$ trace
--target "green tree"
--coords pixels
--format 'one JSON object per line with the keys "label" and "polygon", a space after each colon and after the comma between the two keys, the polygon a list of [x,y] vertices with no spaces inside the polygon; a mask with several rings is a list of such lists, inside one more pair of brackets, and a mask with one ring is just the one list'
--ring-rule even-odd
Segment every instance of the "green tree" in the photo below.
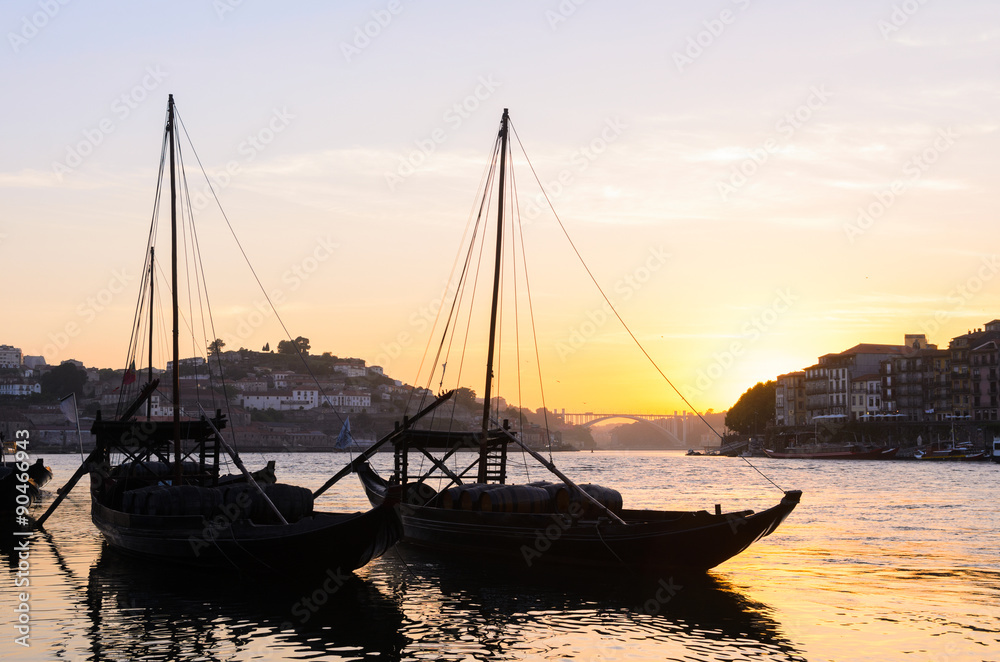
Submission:
{"label": "green tree", "polygon": [[771,380],[765,383],[761,381],[746,391],[728,411],[725,418],[725,425],[730,429],[742,434],[751,434],[761,431],[769,424],[773,423],[775,414],[775,399],[776,383]]}
{"label": "green tree", "polygon": [[208,352],[209,356],[211,356],[222,351],[222,348],[227,344],[221,339],[217,338],[208,345]]}
{"label": "green tree", "polygon": [[[294,341],[286,340],[279,341],[277,350],[279,354],[288,354],[293,355],[300,352],[303,355],[307,355],[311,346],[307,337],[297,336]],[[296,351],[296,347],[298,348],[298,352]]]}
{"label": "green tree", "polygon": [[79,398],[83,393],[83,387],[87,380],[87,373],[72,363],[63,363],[43,375],[40,380],[43,395],[60,398],[75,392]]}
{"label": "green tree", "polygon": [[456,389],[454,397],[455,401],[458,406],[467,407],[476,406],[476,394],[474,390],[464,387],[460,387]]}

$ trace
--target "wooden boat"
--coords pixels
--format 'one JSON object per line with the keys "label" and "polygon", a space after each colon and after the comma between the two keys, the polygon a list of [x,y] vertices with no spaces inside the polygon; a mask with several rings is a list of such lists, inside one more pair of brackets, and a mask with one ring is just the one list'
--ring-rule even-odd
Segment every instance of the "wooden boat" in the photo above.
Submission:
{"label": "wooden boat", "polygon": [[822,459],[845,460],[881,460],[894,458],[899,451],[899,447],[882,448],[848,447],[836,450],[831,449],[825,450],[819,447],[788,448],[784,451],[776,451],[768,449],[762,449],[767,457],[783,459]]}
{"label": "wooden boat", "polygon": [[917,451],[913,454],[914,459],[925,461],[974,461],[987,459],[987,455],[985,451],[976,451],[972,449],[971,445],[958,445],[945,448],[925,450],[922,449]]}
{"label": "wooden boat", "polygon": [[[484,209],[488,190],[498,189],[496,254],[481,426],[478,432],[413,428],[372,446],[352,464],[373,506],[385,503],[392,488],[400,488],[403,542],[458,559],[495,562],[515,571],[590,570],[601,572],[625,572],[704,571],[722,563],[774,531],[800,501],[801,491],[786,491],[777,505],[758,513],[747,510],[724,513],[720,511],[660,511],[625,509],[618,491],[597,485],[578,485],[519,438],[517,431],[490,415],[503,242],[504,185],[508,150],[509,116],[504,110],[489,173],[499,175],[483,186]],[[507,485],[507,452],[510,445],[518,446],[555,475],[559,482]],[[394,450],[394,473],[388,481],[377,474],[366,461],[385,443],[391,442]],[[410,469],[410,453],[419,453],[420,462],[431,462],[428,471],[412,473]],[[463,470],[448,468],[447,459],[467,458],[471,451],[473,461]],[[444,489],[436,490],[429,483],[435,473],[448,481]]]}
{"label": "wooden boat", "polygon": [[[202,408],[199,418],[182,415],[182,406],[195,407],[194,403],[181,401],[178,309],[176,160],[181,162],[175,139],[175,109],[172,94],[169,99],[159,182],[163,183],[165,163],[169,165],[173,334],[172,416],[158,418],[151,415],[150,398],[160,382],[152,374],[153,339],[149,344],[149,381],[130,402],[123,398],[139,388],[133,368],[127,372],[122,382],[123,408],[109,420],[99,412],[91,430],[96,438],[96,447],[67,487],[88,471],[91,479],[92,520],[109,545],[117,551],[159,562],[175,562],[201,567],[231,567],[252,573],[279,575],[322,573],[334,569],[345,572],[359,568],[388,550],[400,537],[400,523],[392,497],[365,513],[316,512],[312,492],[305,487],[263,481],[248,472],[222,433],[228,419],[219,408],[210,419]],[[220,477],[220,457],[228,455],[242,475]],[[134,331],[130,365],[135,366],[135,349],[142,346]],[[153,274],[152,230],[146,273]],[[43,523],[59,500],[38,521]],[[151,302],[149,330],[154,328]],[[152,276],[145,283],[152,287]]]}

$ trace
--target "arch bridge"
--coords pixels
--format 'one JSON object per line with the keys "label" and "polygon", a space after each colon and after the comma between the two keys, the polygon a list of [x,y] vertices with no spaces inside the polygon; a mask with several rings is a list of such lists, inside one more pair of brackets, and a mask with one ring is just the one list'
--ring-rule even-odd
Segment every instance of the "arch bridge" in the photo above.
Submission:
{"label": "arch bridge", "polygon": [[671,414],[617,413],[597,413],[593,412],[575,413],[570,413],[563,410],[560,414],[564,423],[589,427],[606,420],[622,418],[644,423],[655,429],[679,447],[687,446],[689,428],[692,417],[686,412],[679,414],[675,412]]}

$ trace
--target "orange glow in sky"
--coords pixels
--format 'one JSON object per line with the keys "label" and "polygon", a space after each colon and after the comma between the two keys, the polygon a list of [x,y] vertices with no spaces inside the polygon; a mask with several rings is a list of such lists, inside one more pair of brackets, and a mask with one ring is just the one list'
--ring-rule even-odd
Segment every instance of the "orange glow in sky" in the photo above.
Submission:
{"label": "orange glow in sky", "polygon": [[[586,3],[566,17],[556,3],[400,4],[385,25],[369,27],[379,6],[344,3],[288,8],[247,2],[220,12],[209,3],[170,3],[170,20],[150,22],[147,7],[68,4],[28,38],[21,28],[36,4],[6,3],[0,17],[14,36],[0,65],[9,91],[0,130],[0,194],[3,200],[0,253],[7,277],[0,340],[55,364],[71,357],[97,367],[123,367],[151,210],[167,93],[174,93],[183,122],[252,263],[292,334],[309,337],[314,351],[362,358],[403,382],[413,382],[505,106],[552,203],[598,282],[650,355],[697,409],[725,409],[748,387],[862,342],[901,343],[904,333],[925,333],[937,345],[999,316],[996,180],[998,7],[988,2],[927,3],[902,20],[889,4],[850,2],[821,6],[735,1],[711,7],[695,3]],[[687,409],[618,324],[570,251],[527,170],[517,173],[547,405],[570,411],[670,411]],[[207,204],[199,233],[218,334],[229,348],[275,346],[283,336],[217,213]],[[196,208],[209,201],[204,182],[190,180]],[[482,368],[477,362],[462,381],[480,392]],[[541,394],[523,387],[523,405],[540,407]],[[501,394],[516,403],[516,386],[507,382]],[[537,372],[533,352],[521,366]]]}

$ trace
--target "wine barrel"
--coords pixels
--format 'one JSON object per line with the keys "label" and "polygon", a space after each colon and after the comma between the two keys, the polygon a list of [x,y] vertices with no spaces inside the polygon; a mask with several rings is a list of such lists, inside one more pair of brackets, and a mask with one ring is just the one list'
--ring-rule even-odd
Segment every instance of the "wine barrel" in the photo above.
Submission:
{"label": "wine barrel", "polygon": [[249,518],[252,507],[253,499],[251,492],[257,491],[252,486],[246,483],[238,483],[219,488],[222,498],[224,512],[228,513],[228,517],[232,520]]}
{"label": "wine barrel", "polygon": [[[595,484],[580,484],[579,487],[598,502],[616,514],[620,514],[623,507],[623,500],[621,494],[616,490]],[[572,501],[579,502],[583,507],[585,513],[596,515],[600,515],[605,514],[603,510],[594,506],[590,500],[586,499],[575,490],[571,496]]]}
{"label": "wine barrel", "polygon": [[457,509],[461,507],[460,498],[463,486],[455,486],[442,491],[438,496],[437,504],[444,509]]}
{"label": "wine barrel", "polygon": [[545,512],[550,506],[550,497],[548,491],[541,487],[522,485],[504,485],[495,489],[483,491],[479,499],[479,509],[485,512],[528,513],[538,513]]}
{"label": "wine barrel", "polygon": [[141,491],[146,491],[146,497],[142,512],[147,515],[160,516],[167,516],[173,514],[173,506],[168,488],[164,486],[152,486]]}
{"label": "wine barrel", "polygon": [[[276,483],[263,486],[263,490],[288,523],[296,522],[313,513],[313,498],[312,493],[308,488],[286,484]],[[266,514],[264,521],[275,523],[279,521],[272,510],[266,503],[262,497],[258,494],[260,506]]]}
{"label": "wine barrel", "polygon": [[127,491],[122,494],[122,511],[131,514],[146,514],[148,496],[151,490],[156,489],[155,485],[152,487],[146,487]]}
{"label": "wine barrel", "polygon": [[559,513],[564,513],[568,512],[571,499],[569,487],[562,483],[554,483],[547,481],[536,481],[528,484],[529,486],[543,488],[547,493],[550,500],[549,511]]}
{"label": "wine barrel", "polygon": [[459,508],[462,510],[473,510],[478,509],[480,502],[480,496],[485,492],[499,488],[504,486],[497,484],[490,484],[476,483],[463,486],[459,494]]}

